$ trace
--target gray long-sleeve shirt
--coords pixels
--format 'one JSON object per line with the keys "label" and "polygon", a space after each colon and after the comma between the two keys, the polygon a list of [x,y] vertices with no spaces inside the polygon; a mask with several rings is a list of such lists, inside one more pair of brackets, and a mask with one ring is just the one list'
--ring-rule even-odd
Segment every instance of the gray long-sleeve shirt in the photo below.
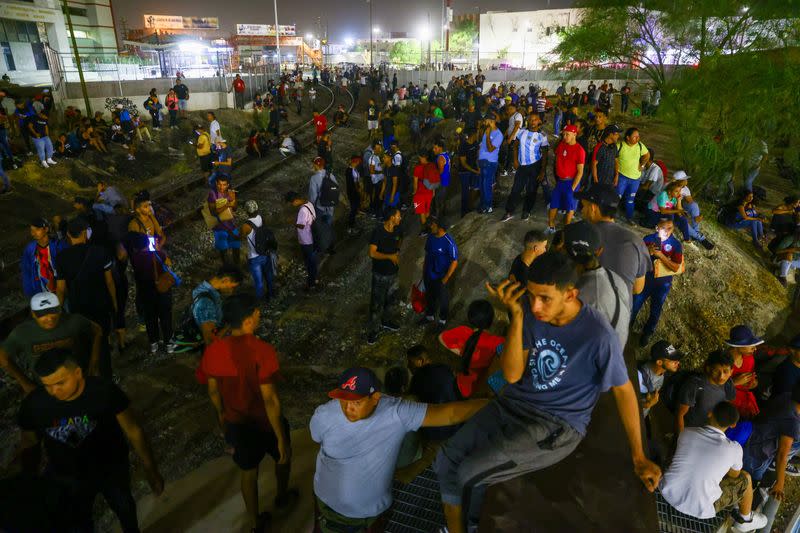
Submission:
{"label": "gray long-sleeve shirt", "polygon": [[[311,176],[309,185],[308,194],[309,201],[312,202],[318,214],[328,215],[333,216],[334,212],[334,207],[328,207],[320,206],[318,202],[323,180],[326,175],[326,171],[323,169],[316,172]],[[330,173],[330,178],[336,183],[338,184],[334,175]]]}

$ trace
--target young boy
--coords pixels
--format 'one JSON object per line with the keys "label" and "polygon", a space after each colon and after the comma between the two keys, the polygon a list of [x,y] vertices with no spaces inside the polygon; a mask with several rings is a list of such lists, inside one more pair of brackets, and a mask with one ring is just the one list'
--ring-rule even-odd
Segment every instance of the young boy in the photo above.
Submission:
{"label": "young boy", "polygon": [[679,434],[687,427],[699,427],[705,425],[708,419],[708,415],[718,403],[724,401],[731,402],[735,397],[736,393],[734,385],[730,378],[732,373],[733,365],[732,355],[725,351],[715,351],[710,354],[706,361],[703,374],[689,376],[679,389],[677,397],[677,410],[675,416],[675,433]]}

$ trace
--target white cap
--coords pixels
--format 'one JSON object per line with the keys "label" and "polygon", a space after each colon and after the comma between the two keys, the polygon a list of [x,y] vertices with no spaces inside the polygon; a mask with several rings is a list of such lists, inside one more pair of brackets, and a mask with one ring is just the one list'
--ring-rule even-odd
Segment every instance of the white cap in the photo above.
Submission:
{"label": "white cap", "polygon": [[31,298],[30,305],[33,312],[37,314],[49,314],[42,311],[53,310],[52,312],[58,312],[60,305],[59,299],[55,293],[45,291],[36,294]]}
{"label": "white cap", "polygon": [[682,170],[678,170],[673,173],[673,179],[677,181],[678,180],[686,180],[690,179],[690,177],[686,172]]}
{"label": "white cap", "polygon": [[690,189],[686,186],[683,186],[680,192],[681,197],[691,197],[691,193]]}

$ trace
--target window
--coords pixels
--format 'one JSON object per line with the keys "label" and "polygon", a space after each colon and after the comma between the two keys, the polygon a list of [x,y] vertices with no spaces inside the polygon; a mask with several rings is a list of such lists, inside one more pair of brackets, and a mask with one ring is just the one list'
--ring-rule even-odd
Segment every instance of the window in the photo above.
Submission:
{"label": "window", "polygon": [[35,22],[18,21],[7,19],[0,19],[0,41],[11,42],[26,42],[35,43],[40,42],[38,27]]}
{"label": "window", "polygon": [[32,50],[37,71],[38,70],[48,70],[49,67],[43,43],[31,43]]}
{"label": "window", "polygon": [[67,8],[69,11],[69,15],[72,16],[83,17],[87,17],[87,9],[71,7],[66,8],[62,6],[62,11],[65,15],[67,12]]}
{"label": "window", "polygon": [[9,43],[10,42],[0,42],[0,48],[2,52],[5,59],[6,66],[8,71],[15,71],[16,69],[15,64]]}

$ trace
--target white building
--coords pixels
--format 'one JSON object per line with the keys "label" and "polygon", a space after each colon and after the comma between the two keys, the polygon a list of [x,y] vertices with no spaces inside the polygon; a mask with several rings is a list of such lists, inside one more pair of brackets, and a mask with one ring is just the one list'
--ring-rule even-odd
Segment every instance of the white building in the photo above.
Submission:
{"label": "white building", "polygon": [[[14,83],[25,84],[49,84],[51,80],[49,70],[49,61],[54,58],[48,47],[56,54],[65,68],[73,68],[72,47],[65,14],[61,0],[0,0],[0,72],[7,73]],[[112,14],[111,0],[67,0],[79,54],[87,61],[101,61],[117,55],[116,31]]]}
{"label": "white building", "polygon": [[494,65],[531,69],[535,70],[543,68],[545,63],[557,59],[553,51],[559,42],[558,33],[561,29],[577,24],[582,14],[582,9],[548,9],[518,12],[489,12],[480,15],[480,40],[479,49],[481,66],[486,67]]}

